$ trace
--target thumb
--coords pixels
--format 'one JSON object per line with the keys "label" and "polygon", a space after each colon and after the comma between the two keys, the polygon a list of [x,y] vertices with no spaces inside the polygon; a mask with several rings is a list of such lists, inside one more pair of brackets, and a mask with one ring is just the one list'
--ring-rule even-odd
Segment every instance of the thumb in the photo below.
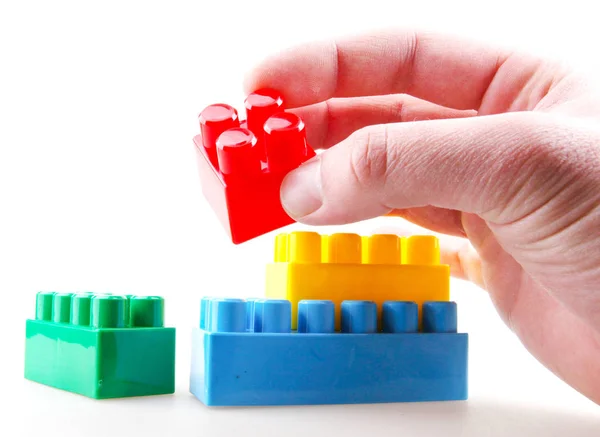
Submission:
{"label": "thumb", "polygon": [[[281,186],[281,201],[288,214],[301,223],[315,225],[330,225],[351,223],[384,215],[395,209],[431,206],[478,214],[488,221],[512,220],[547,200],[536,188],[535,179],[547,183],[549,178],[560,177],[552,161],[555,154],[557,163],[564,160],[564,154],[554,148],[553,130],[555,125],[550,115],[524,112],[470,118],[426,121],[372,126],[362,129],[287,175]],[[513,202],[519,199],[527,199],[527,202]]]}

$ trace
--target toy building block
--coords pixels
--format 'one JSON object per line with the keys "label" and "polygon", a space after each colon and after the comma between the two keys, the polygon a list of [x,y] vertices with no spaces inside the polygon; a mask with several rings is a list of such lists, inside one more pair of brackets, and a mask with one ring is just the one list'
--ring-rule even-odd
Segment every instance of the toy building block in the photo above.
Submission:
{"label": "toy building block", "polygon": [[204,109],[199,116],[201,134],[194,138],[198,167],[203,193],[234,243],[239,244],[295,222],[284,210],[280,201],[280,187],[285,175],[316,155],[306,141],[305,125],[298,116],[284,111],[284,104],[280,94],[272,90],[259,90],[247,96],[245,101],[246,121],[241,121],[235,108],[226,104],[213,104]]}
{"label": "toy building block", "polygon": [[343,300],[374,300],[379,306],[379,312],[384,301],[389,300],[415,301],[420,308],[424,301],[449,301],[450,271],[448,266],[440,263],[439,240],[433,236],[419,236],[401,237],[383,234],[364,237],[354,234],[343,234],[321,235],[314,232],[295,232],[288,234],[279,234],[275,240],[275,262],[267,265],[266,286],[266,297],[289,300],[293,303],[292,330],[297,328],[297,305],[299,301],[307,299],[319,300],[326,299],[332,300],[336,306],[336,329],[340,328],[339,307]]}
{"label": "toy building block", "polygon": [[85,293],[79,294],[38,292],[35,320],[26,320],[25,378],[49,386],[97,399],[168,394],[175,393],[175,328],[163,327],[164,301],[161,297],[122,296]]}
{"label": "toy building block", "polygon": [[468,333],[457,333],[457,308],[455,302],[426,302],[423,306],[423,322],[419,330],[417,305],[413,302],[387,300],[382,306],[382,321],[378,324],[377,303],[370,301],[344,301],[341,305],[341,333],[334,330],[335,306],[330,300],[305,300],[298,304],[299,322],[297,331],[291,331],[291,303],[286,300],[253,300],[204,298],[201,302],[200,326],[193,331],[190,391],[207,406],[245,406],[378,403],[467,400],[468,395]]}

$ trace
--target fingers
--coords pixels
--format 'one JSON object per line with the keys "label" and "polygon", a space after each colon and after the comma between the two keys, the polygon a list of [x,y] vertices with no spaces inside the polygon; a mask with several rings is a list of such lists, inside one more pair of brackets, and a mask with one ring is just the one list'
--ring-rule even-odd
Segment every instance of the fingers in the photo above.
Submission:
{"label": "fingers", "polygon": [[482,273],[482,264],[479,255],[467,239],[449,242],[441,247],[441,253],[440,262],[450,266],[452,276],[458,279],[466,280],[473,283],[479,287],[485,290],[486,286]]}
{"label": "fingers", "polygon": [[492,116],[374,126],[359,131],[289,174],[282,183],[281,194],[282,204],[288,213],[298,221],[313,225],[330,225],[351,223],[387,214],[394,210],[428,206],[481,214],[492,220],[511,220],[515,214],[526,214],[528,210],[547,200],[541,195],[518,204],[519,209],[507,209],[507,204],[518,194],[523,198],[536,188],[535,183],[540,177],[545,184],[560,176],[550,161],[540,168],[539,154],[545,159],[549,154],[540,143],[540,133],[551,135],[551,121],[533,112]]}
{"label": "fingers", "polygon": [[408,122],[432,119],[453,118],[476,116],[476,111],[465,111],[448,108],[406,95],[387,95],[385,96],[362,97],[346,99],[334,99],[303,107],[292,110],[304,120],[307,127],[307,138],[310,145],[316,149],[327,148],[343,140],[353,132],[369,125],[402,122]]}
{"label": "fingers", "polygon": [[448,36],[404,30],[396,30],[326,42],[308,44],[290,49],[265,60],[246,77],[245,86],[247,93],[262,87],[274,88],[282,92],[289,106],[298,107],[328,100],[333,97],[347,97],[406,93],[445,106],[460,109],[477,109],[497,71],[509,54],[474,42]]}
{"label": "fingers", "polygon": [[453,210],[432,207],[427,205],[426,207],[403,209],[396,209],[386,215],[390,216],[401,217],[417,225],[435,232],[448,235],[455,236],[465,237],[466,235],[462,226],[461,217],[461,212]]}

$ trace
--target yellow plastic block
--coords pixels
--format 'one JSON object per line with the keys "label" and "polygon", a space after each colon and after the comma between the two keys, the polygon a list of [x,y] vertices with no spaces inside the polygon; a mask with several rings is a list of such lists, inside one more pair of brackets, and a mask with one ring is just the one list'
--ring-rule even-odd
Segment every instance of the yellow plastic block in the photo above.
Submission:
{"label": "yellow plastic block", "polygon": [[343,234],[321,235],[315,232],[294,232],[289,234],[281,234],[276,237],[274,263],[267,265],[266,294],[268,298],[286,299],[292,302],[292,328],[297,329],[297,304],[302,299],[332,300],[336,306],[336,330],[340,327],[340,305],[343,300],[371,300],[377,303],[380,312],[382,303],[388,300],[416,301],[421,311],[422,303],[429,300],[449,301],[450,266],[440,264],[439,242],[435,236],[413,236],[404,238],[393,235],[360,236],[356,234]]}

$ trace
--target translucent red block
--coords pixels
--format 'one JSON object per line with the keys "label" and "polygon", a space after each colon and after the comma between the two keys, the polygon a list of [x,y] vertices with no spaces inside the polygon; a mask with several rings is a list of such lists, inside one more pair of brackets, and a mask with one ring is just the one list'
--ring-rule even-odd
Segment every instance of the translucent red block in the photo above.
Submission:
{"label": "translucent red block", "polygon": [[284,111],[284,103],[280,94],[273,90],[259,90],[247,96],[245,101],[246,121],[241,120],[236,109],[229,105],[220,103],[208,106],[199,114],[200,134],[194,137],[199,172],[204,195],[231,238],[233,244],[239,244],[293,223],[293,219],[284,211],[280,201],[280,187],[284,178],[289,172],[317,154],[307,143],[304,122],[294,114]]}

